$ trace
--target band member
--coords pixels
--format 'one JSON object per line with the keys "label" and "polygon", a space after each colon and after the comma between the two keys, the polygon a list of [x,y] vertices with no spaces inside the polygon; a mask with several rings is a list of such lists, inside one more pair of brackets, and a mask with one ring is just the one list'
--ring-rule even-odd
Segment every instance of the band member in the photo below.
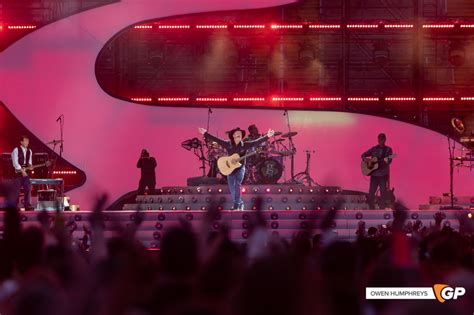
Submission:
{"label": "band member", "polygon": [[137,168],[141,168],[141,177],[139,182],[139,186],[136,194],[142,195],[145,193],[145,189],[148,188],[148,195],[153,195],[155,192],[156,180],[155,169],[157,165],[155,158],[150,156],[149,152],[145,149],[142,149],[140,158],[137,163]]}
{"label": "band member", "polygon": [[259,131],[256,125],[254,124],[253,124],[248,127],[249,134],[246,139],[249,140],[255,140],[259,138],[260,136]]}
{"label": "band member", "polygon": [[375,209],[375,194],[378,186],[380,187],[381,203],[380,208],[384,209],[387,201],[387,196],[390,171],[389,167],[391,163],[392,159],[387,157],[393,154],[391,147],[385,145],[386,141],[386,136],[383,132],[378,135],[378,144],[362,154],[362,159],[364,160],[379,161],[379,167],[370,174],[370,184],[368,198],[369,209]]}
{"label": "band member", "polygon": [[[208,133],[206,129],[202,128],[198,128],[198,130],[207,140],[211,140],[216,142],[223,147],[227,152],[229,156],[236,153],[240,156],[244,156],[248,150],[268,140],[269,137],[273,136],[274,132],[273,130],[269,129],[266,135],[254,140],[242,140],[245,136],[245,131],[239,128],[232,129],[228,134],[230,140],[223,140]],[[228,186],[231,193],[234,205],[233,204],[233,209],[244,210],[244,205],[241,196],[241,186],[245,173],[245,166],[246,162],[245,159],[241,161],[242,166],[234,170],[231,174],[227,176]]]}
{"label": "band member", "polygon": [[31,205],[31,186],[30,177],[28,171],[32,170],[32,151],[28,148],[29,144],[29,140],[28,136],[20,136],[20,146],[13,149],[11,156],[12,158],[12,164],[15,171],[16,175],[13,180],[16,194],[15,202],[18,203],[21,188],[23,188],[24,194],[24,206],[25,210],[33,210],[33,207]]}

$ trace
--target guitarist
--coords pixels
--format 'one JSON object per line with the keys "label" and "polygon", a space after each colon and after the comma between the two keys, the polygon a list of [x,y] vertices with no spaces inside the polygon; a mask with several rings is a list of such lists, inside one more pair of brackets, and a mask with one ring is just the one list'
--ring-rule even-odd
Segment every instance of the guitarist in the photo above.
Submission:
{"label": "guitarist", "polygon": [[383,132],[378,135],[378,145],[374,146],[365,152],[361,156],[363,160],[368,160],[373,162],[378,161],[379,165],[378,169],[374,170],[370,175],[370,184],[368,198],[369,209],[375,209],[375,194],[378,186],[380,187],[381,201],[381,208],[385,208],[387,200],[388,186],[389,180],[390,170],[389,166],[392,160],[389,156],[393,154],[391,147],[385,145],[386,141],[386,136]]}
{"label": "guitarist", "polygon": [[[215,141],[224,148],[225,148],[229,156],[236,153],[241,157],[247,154],[247,151],[268,140],[274,134],[273,130],[269,129],[266,135],[254,140],[242,140],[245,136],[245,131],[237,127],[228,132],[229,140],[223,140],[208,133],[206,129],[202,128],[198,128],[198,131],[208,140]],[[241,160],[242,166],[234,170],[231,174],[227,176],[228,186],[234,203],[233,208],[234,209],[244,210],[244,205],[241,196],[241,185],[244,178],[246,160]]]}
{"label": "guitarist", "polygon": [[27,171],[32,170],[32,151],[28,148],[29,144],[29,140],[28,136],[21,136],[20,141],[20,146],[13,149],[12,154],[11,153],[13,167],[14,167],[16,175],[13,180],[16,197],[15,199],[17,203],[19,198],[21,187],[24,191],[24,204],[25,210],[33,210],[33,207],[31,205],[31,186],[30,177]]}

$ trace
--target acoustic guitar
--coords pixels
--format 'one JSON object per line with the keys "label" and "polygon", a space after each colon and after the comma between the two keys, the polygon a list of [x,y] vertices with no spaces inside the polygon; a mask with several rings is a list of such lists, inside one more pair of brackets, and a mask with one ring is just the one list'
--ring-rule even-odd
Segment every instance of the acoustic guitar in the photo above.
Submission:
{"label": "acoustic guitar", "polygon": [[239,162],[257,153],[258,152],[254,151],[241,157],[236,153],[230,156],[224,156],[218,159],[217,163],[219,171],[224,175],[227,176],[232,173],[235,169],[239,168],[242,164]]}
{"label": "acoustic guitar", "polygon": [[[378,158],[374,157],[373,159],[369,160],[363,160],[361,163],[361,170],[363,175],[368,176],[374,171],[379,168],[379,162]],[[393,159],[394,158],[398,155],[395,154],[393,154],[386,157],[385,158]]]}

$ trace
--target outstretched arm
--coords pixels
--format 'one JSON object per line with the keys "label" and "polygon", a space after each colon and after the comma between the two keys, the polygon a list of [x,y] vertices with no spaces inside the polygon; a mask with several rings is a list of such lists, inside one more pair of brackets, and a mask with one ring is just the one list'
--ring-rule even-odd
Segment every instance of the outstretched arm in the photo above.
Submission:
{"label": "outstretched arm", "polygon": [[224,147],[227,147],[228,145],[228,141],[222,139],[208,133],[206,129],[202,128],[198,128],[199,133],[203,134],[206,140],[210,140],[215,142]]}
{"label": "outstretched arm", "polygon": [[274,131],[275,130],[269,129],[266,135],[254,140],[250,140],[245,142],[247,147],[249,148],[252,147],[257,146],[262,143],[268,140],[270,137],[274,135]]}

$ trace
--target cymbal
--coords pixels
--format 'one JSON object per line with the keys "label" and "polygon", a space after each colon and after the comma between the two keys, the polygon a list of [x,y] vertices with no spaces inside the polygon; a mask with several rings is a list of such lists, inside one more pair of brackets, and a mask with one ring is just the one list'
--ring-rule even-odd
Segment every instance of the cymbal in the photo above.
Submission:
{"label": "cymbal", "polygon": [[64,142],[64,140],[53,140],[48,142],[47,141],[46,145],[53,145],[58,144]]}
{"label": "cymbal", "polygon": [[292,137],[297,135],[299,133],[297,132],[289,132],[284,134],[283,133],[282,137]]}
{"label": "cymbal", "polygon": [[273,145],[273,143],[282,142],[286,140],[287,139],[277,139],[271,142]]}
{"label": "cymbal", "polygon": [[278,136],[282,135],[282,132],[278,131],[275,131],[274,134],[274,136]]}
{"label": "cymbal", "polygon": [[293,152],[289,150],[275,151],[276,150],[268,152],[271,154],[274,154],[284,156],[288,156],[293,155]]}

